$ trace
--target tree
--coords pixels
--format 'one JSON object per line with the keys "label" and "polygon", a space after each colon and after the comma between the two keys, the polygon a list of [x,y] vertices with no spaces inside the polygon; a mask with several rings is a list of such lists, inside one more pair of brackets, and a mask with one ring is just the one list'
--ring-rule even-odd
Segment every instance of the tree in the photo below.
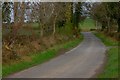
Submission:
{"label": "tree", "polygon": [[110,2],[112,3],[108,3],[106,4],[108,9],[107,10],[110,17],[111,18],[116,20],[118,25],[118,30],[116,31],[120,32],[120,2]]}
{"label": "tree", "polygon": [[41,34],[41,36],[43,36],[45,32],[43,31],[46,30],[48,26],[52,26],[50,27],[53,31],[52,34],[54,35],[56,31],[56,25],[58,22],[67,21],[65,20],[69,21],[71,19],[68,19],[72,17],[70,17],[71,15],[71,7],[69,3],[57,3],[59,2],[51,3],[47,3],[41,2],[43,3],[34,3],[32,11],[32,17],[37,20],[39,24],[41,29],[40,28]]}
{"label": "tree", "polygon": [[73,12],[74,10],[73,17],[73,31],[74,29],[73,33],[77,38],[79,35],[79,31],[78,27],[80,20],[82,7],[81,9],[81,2],[77,2],[79,3],[73,3]]}
{"label": "tree", "polygon": [[4,2],[2,5],[2,18],[3,22],[10,23],[11,19],[11,16],[10,16],[12,9],[13,3],[11,2]]}
{"label": "tree", "polygon": [[[33,3],[32,7],[33,5],[32,10],[32,15],[33,19],[37,21],[38,22],[40,27],[41,37],[44,35],[44,32],[48,24],[50,24],[50,21],[54,21],[55,20],[50,20],[55,18],[53,17],[54,11],[54,4],[53,3],[49,3],[41,2],[42,3],[36,2],[38,3]],[[51,22],[52,23],[54,22]]]}
{"label": "tree", "polygon": [[102,25],[102,29],[101,29],[103,32],[106,27],[108,25],[106,24],[108,20],[107,17],[107,13],[104,5],[100,3],[98,5],[98,3],[94,5],[93,6],[91,10],[91,14],[92,16],[96,21],[101,23]]}
{"label": "tree", "polygon": [[98,24],[99,22],[102,26],[101,27],[101,31],[104,31],[104,33],[119,40],[120,25],[120,3],[118,2],[111,2],[107,3],[94,3],[91,11],[91,16],[92,14],[93,19],[97,21]]}

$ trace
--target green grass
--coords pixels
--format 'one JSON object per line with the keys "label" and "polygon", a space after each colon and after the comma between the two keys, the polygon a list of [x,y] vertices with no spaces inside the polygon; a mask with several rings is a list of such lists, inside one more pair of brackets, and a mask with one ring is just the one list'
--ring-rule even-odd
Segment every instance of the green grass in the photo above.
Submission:
{"label": "green grass", "polygon": [[39,23],[31,23],[32,27],[37,28],[39,28]]}
{"label": "green grass", "polygon": [[91,18],[86,18],[84,22],[80,23],[79,26],[82,30],[86,30],[95,29],[95,24],[94,20],[90,19]]}
{"label": "green grass", "polygon": [[107,47],[112,46],[109,50],[108,48],[107,57],[107,63],[105,64],[103,72],[98,75],[98,78],[118,78],[118,46],[117,48],[118,44],[118,41],[116,41],[112,39],[111,38],[106,36],[102,33],[95,33],[96,36],[102,40],[102,41]]}
{"label": "green grass", "polygon": [[105,64],[105,68],[104,71],[97,77],[100,78],[118,78],[118,48],[111,48],[108,52],[107,56],[108,60],[106,66]]}
{"label": "green grass", "polygon": [[57,45],[45,51],[40,53],[41,52],[36,53],[32,55],[30,55],[28,56],[32,58],[32,60],[28,62],[29,61],[22,61],[18,63],[10,65],[5,65],[7,66],[3,65],[2,70],[2,76],[4,77],[10,74],[23,70],[36,65],[39,64],[43,63],[43,62],[47,61],[56,56],[57,56],[57,54],[59,51],[60,50],[64,48],[65,49],[69,49],[76,46],[77,45],[83,40],[83,36],[82,36],[78,39],[76,39],[65,43],[60,45]]}
{"label": "green grass", "polygon": [[38,29],[40,27],[39,24],[40,23],[27,23],[23,25],[34,29]]}
{"label": "green grass", "polygon": [[96,36],[99,37],[106,46],[118,46],[118,41],[113,40],[110,38],[106,36],[102,33],[95,33]]}

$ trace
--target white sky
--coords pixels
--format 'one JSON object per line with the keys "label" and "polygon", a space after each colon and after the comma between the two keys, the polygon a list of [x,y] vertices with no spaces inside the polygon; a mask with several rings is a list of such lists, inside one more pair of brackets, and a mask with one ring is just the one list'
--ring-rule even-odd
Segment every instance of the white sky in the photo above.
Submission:
{"label": "white sky", "polygon": [[38,2],[87,2],[85,1],[90,2],[119,2],[120,0],[0,0],[0,1],[7,2],[13,1],[14,2],[21,2],[25,1]]}

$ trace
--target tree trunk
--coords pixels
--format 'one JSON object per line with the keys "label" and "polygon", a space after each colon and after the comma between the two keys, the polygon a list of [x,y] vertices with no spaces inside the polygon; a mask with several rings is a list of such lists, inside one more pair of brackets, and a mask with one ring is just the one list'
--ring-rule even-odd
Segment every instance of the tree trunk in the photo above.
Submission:
{"label": "tree trunk", "polygon": [[25,2],[22,2],[21,7],[22,12],[21,17],[21,26],[22,26],[24,22],[24,18],[25,8]]}
{"label": "tree trunk", "polygon": [[44,35],[43,30],[43,25],[40,26],[41,29],[40,33],[41,37],[43,37],[43,33]]}
{"label": "tree trunk", "polygon": [[108,33],[110,33],[110,18],[108,18],[108,26],[107,24],[108,29]]}
{"label": "tree trunk", "polygon": [[98,27],[97,20],[95,25],[97,30],[98,30]]}
{"label": "tree trunk", "polygon": [[14,21],[13,32],[13,36],[15,36],[16,35],[18,26],[17,27],[18,21],[18,2],[14,2]]}
{"label": "tree trunk", "polygon": [[118,31],[116,32],[120,32],[120,17],[117,21],[118,25]]}
{"label": "tree trunk", "polygon": [[56,28],[56,22],[57,16],[56,14],[53,24],[53,36],[55,34],[56,30],[55,26]]}
{"label": "tree trunk", "polygon": [[102,27],[101,31],[104,31],[105,27],[104,23],[103,25],[102,23]]}

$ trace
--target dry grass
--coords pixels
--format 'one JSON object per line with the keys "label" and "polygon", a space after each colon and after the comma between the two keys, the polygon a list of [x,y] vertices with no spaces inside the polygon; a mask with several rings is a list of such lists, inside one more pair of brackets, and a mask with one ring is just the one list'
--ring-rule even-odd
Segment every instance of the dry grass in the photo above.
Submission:
{"label": "dry grass", "polygon": [[[68,40],[66,40],[67,38],[67,36],[63,36],[63,35],[56,34],[55,36],[51,35],[52,36],[45,36],[41,38],[42,37],[38,37],[37,39],[37,37],[33,35],[29,36],[25,35],[18,35],[13,44],[9,45],[7,45],[9,43],[10,41],[10,39],[6,36],[7,38],[4,37],[3,43],[4,41],[3,48],[3,64],[6,63],[4,64],[12,63],[14,59],[15,61],[17,57],[18,58],[20,58],[17,60],[21,60],[22,57],[30,54],[31,53],[37,52],[37,51],[41,52],[49,48],[54,46],[55,45],[60,44]],[[10,50],[6,49],[5,45],[6,47],[6,45],[8,46],[9,49],[10,47]],[[12,55],[14,55],[13,53],[15,53],[15,55],[15,56]],[[12,59],[11,57],[10,59],[11,55],[12,57]],[[14,58],[15,57],[15,59]]]}

